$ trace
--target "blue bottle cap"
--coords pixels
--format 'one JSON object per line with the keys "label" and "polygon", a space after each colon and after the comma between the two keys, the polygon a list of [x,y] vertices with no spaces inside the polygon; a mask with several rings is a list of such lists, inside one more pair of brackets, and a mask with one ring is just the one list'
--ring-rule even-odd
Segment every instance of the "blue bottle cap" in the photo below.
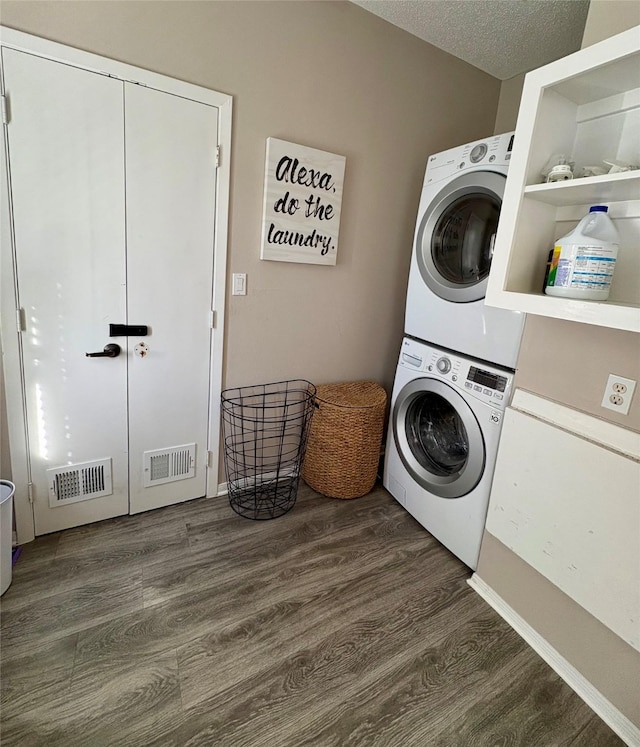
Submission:
{"label": "blue bottle cap", "polygon": [[608,207],[606,206],[601,205],[591,206],[589,212],[608,212]]}

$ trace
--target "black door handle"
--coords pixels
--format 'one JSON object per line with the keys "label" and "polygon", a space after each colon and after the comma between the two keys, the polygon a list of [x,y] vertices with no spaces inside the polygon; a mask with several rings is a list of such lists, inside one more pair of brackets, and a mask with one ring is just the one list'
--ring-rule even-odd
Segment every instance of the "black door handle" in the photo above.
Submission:
{"label": "black door handle", "polygon": [[116,357],[121,353],[121,348],[118,344],[110,343],[106,344],[102,352],[86,353],[85,356],[88,357]]}

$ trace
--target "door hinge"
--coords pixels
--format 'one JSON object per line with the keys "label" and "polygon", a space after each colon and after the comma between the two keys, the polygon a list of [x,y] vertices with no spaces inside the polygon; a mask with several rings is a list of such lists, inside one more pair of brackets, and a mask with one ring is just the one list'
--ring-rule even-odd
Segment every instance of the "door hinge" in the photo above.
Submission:
{"label": "door hinge", "polygon": [[211,329],[215,329],[216,327],[216,311],[212,309],[209,313],[209,324]]}
{"label": "door hinge", "polygon": [[7,96],[4,93],[1,97],[2,122],[5,125],[9,123],[9,109]]}
{"label": "door hinge", "polygon": [[207,451],[207,468],[211,468],[213,465],[213,452],[211,451]]}
{"label": "door hinge", "polygon": [[30,504],[33,504],[34,500],[33,499],[33,483],[29,482],[27,488],[28,486],[28,499]]}
{"label": "door hinge", "polygon": [[216,168],[219,168],[220,164],[221,154],[221,148],[219,144],[216,148],[216,157],[215,164]]}
{"label": "door hinge", "polygon": [[22,308],[18,308],[16,311],[16,325],[18,333],[22,333],[25,329],[24,318],[24,312]]}

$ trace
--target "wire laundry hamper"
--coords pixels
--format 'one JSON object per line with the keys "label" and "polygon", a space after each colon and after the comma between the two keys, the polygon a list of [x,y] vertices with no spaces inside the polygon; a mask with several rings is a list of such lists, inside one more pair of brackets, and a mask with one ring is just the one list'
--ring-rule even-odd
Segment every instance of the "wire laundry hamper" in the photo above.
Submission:
{"label": "wire laundry hamper", "polygon": [[310,423],[313,416],[316,390],[315,386],[306,380],[291,380],[280,382],[223,390],[221,397],[225,467],[230,505],[242,517],[259,520],[276,518],[284,514],[294,506],[307,443]]}

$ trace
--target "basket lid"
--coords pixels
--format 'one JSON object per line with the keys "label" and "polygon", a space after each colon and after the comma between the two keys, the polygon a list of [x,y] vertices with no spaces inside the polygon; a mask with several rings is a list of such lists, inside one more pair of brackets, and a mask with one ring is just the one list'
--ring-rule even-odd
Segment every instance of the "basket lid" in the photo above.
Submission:
{"label": "basket lid", "polygon": [[352,382],[322,384],[317,386],[316,400],[337,406],[359,408],[378,407],[386,404],[387,395],[383,387],[372,381]]}

